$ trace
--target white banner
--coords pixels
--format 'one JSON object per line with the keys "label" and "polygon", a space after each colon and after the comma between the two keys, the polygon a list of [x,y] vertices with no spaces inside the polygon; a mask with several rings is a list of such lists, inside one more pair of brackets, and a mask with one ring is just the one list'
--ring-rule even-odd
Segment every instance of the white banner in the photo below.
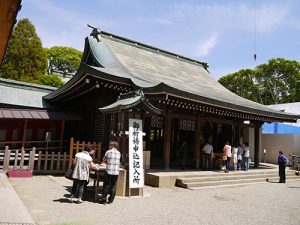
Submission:
{"label": "white banner", "polygon": [[140,188],[144,186],[144,179],[143,160],[143,137],[142,124],[142,120],[136,119],[129,119],[129,188]]}

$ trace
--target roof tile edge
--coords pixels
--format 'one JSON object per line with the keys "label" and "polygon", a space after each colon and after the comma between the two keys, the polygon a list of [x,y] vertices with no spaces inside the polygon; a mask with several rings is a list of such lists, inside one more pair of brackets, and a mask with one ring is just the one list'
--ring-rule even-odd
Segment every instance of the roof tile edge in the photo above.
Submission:
{"label": "roof tile edge", "polygon": [[23,89],[37,90],[51,92],[57,89],[57,88],[44,85],[37,84],[25,82],[14,80],[2,78],[0,78],[0,85],[2,85],[14,87],[25,88]]}

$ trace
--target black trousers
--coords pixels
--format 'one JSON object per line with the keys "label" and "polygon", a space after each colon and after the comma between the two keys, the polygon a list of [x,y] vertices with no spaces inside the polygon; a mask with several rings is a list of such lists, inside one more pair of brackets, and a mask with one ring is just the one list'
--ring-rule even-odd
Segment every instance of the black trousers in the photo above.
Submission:
{"label": "black trousers", "polygon": [[280,178],[279,182],[281,183],[285,183],[286,181],[286,176],[285,172],[286,166],[284,165],[279,165],[279,176]]}
{"label": "black trousers", "polygon": [[85,186],[87,182],[86,180],[82,180],[74,179],[73,182],[72,193],[71,191],[72,196],[76,197],[77,196],[81,199],[83,195],[85,190]]}
{"label": "black trousers", "polygon": [[205,153],[204,154],[204,169],[206,170],[208,170],[206,169],[211,170],[211,154]]}
{"label": "black trousers", "polygon": [[111,175],[106,172],[105,171],[103,186],[102,197],[102,201],[104,201],[106,202],[107,195],[109,194],[108,202],[113,202],[116,194],[116,186],[118,178],[118,175]]}

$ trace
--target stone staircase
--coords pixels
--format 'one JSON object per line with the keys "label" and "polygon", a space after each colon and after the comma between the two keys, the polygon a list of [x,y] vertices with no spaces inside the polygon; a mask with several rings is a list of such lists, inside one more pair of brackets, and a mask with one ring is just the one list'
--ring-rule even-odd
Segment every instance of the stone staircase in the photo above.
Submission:
{"label": "stone staircase", "polygon": [[[265,182],[268,180],[270,182],[278,182],[279,179],[277,170],[265,171],[254,171],[248,170],[250,171],[230,171],[230,173],[218,172],[214,174],[193,175],[189,175],[182,177],[178,177],[176,180],[176,186],[194,190],[199,189],[211,187],[221,187],[242,185]],[[286,169],[286,180],[287,182],[291,180],[299,179],[300,181],[300,176],[295,176],[295,170]]]}

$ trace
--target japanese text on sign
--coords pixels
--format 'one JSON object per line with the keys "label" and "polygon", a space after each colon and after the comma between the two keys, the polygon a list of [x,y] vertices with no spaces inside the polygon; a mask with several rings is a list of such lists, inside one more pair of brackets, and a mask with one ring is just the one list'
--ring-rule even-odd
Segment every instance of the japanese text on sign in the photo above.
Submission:
{"label": "japanese text on sign", "polygon": [[143,161],[143,137],[142,124],[142,120],[134,119],[129,119],[129,187],[132,188],[140,188],[144,186],[144,180]]}

